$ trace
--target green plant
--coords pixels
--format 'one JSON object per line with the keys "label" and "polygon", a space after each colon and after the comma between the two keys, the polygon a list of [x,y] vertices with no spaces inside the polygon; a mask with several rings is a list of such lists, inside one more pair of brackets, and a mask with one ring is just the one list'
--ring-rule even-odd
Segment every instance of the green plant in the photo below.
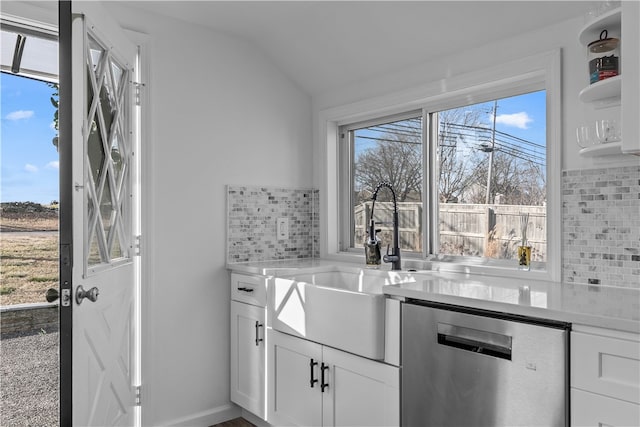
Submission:
{"label": "green plant", "polygon": [[[56,83],[48,83],[48,86],[54,90],[54,91],[50,99],[51,103],[55,109],[53,120],[55,130],[59,132],[59,85]],[[53,145],[58,149],[58,134],[52,140]]]}
{"label": "green plant", "polygon": [[4,286],[0,286],[0,295],[9,295],[15,291],[17,289],[14,287]]}

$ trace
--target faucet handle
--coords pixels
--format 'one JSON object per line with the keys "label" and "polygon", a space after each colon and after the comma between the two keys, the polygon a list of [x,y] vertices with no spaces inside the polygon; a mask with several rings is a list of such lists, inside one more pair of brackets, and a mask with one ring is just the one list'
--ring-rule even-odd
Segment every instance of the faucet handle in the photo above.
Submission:
{"label": "faucet handle", "polygon": [[399,258],[397,254],[393,253],[389,254],[389,249],[390,245],[387,245],[387,251],[385,255],[383,256],[383,260],[385,263],[389,263],[396,262]]}

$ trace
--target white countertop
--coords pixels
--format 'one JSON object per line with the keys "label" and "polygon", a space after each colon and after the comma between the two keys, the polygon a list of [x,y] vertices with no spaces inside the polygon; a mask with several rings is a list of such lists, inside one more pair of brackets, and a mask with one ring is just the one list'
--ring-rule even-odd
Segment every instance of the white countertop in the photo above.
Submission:
{"label": "white countertop", "polygon": [[[384,287],[384,293],[390,297],[415,299],[553,320],[636,333],[640,333],[640,289],[505,278],[495,276],[427,271],[422,270],[415,272],[403,271],[402,273],[411,277],[412,282],[388,285]],[[228,264],[227,268],[235,272],[271,276],[285,276],[299,273],[303,270],[316,272],[336,269],[361,270],[361,265],[318,259],[302,259],[251,263]]]}

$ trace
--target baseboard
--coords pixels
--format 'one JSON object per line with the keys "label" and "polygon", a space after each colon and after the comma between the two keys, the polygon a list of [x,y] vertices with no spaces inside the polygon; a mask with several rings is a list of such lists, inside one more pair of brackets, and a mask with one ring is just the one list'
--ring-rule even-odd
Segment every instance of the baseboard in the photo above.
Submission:
{"label": "baseboard", "polygon": [[258,427],[271,427],[271,424],[252,413],[246,410],[242,409],[242,417],[246,420]]}
{"label": "baseboard", "polygon": [[229,404],[214,408],[209,410],[172,420],[161,424],[164,426],[172,426],[179,427],[190,426],[207,427],[237,418],[241,416],[242,412],[240,408],[234,404],[230,403]]}

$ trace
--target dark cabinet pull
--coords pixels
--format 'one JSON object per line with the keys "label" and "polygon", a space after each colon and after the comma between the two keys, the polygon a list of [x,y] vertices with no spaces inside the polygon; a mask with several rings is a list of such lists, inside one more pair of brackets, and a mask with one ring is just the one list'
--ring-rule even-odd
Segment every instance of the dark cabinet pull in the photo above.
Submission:
{"label": "dark cabinet pull", "polygon": [[240,287],[236,288],[240,291],[241,291],[249,293],[253,292],[254,290],[253,288],[243,287]]}
{"label": "dark cabinet pull", "polygon": [[314,361],[314,359],[310,359],[310,387],[313,388],[315,383],[318,382],[318,379],[314,379],[314,366],[318,365],[318,362]]}
{"label": "dark cabinet pull", "polygon": [[256,321],[255,324],[255,344],[257,347],[262,340],[263,342],[263,338],[259,338],[259,328],[263,327],[263,325],[258,322],[260,321]]}
{"label": "dark cabinet pull", "polygon": [[326,387],[327,388],[329,387],[329,383],[325,383],[325,370],[329,370],[329,366],[322,363],[321,368],[321,392],[324,392]]}

